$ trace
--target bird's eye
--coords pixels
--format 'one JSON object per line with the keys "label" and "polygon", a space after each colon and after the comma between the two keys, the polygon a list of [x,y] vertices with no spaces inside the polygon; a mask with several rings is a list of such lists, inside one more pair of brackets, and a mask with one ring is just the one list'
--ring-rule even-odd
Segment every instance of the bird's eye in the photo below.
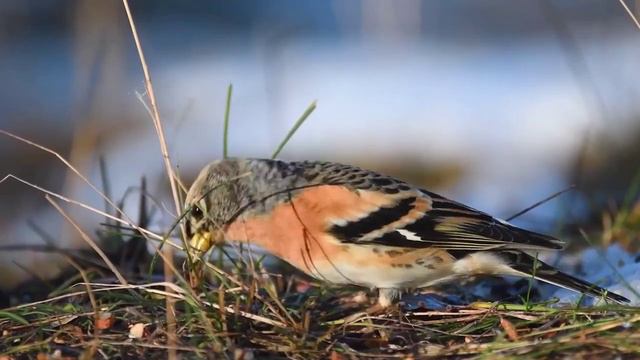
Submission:
{"label": "bird's eye", "polygon": [[203,217],[203,213],[200,207],[194,205],[191,212],[193,217],[197,219],[195,220],[199,220]]}

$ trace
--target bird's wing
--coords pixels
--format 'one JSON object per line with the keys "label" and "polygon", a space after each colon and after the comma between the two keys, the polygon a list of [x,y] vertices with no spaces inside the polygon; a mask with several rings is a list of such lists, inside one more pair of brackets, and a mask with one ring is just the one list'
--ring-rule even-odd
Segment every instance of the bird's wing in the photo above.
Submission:
{"label": "bird's wing", "polygon": [[330,163],[305,163],[306,167],[311,170],[306,173],[307,177],[325,185],[346,188],[359,195],[347,205],[363,211],[346,219],[334,219],[328,227],[328,232],[343,243],[373,244],[410,248],[434,247],[451,250],[534,249],[563,249],[564,242],[549,236],[540,234],[516,227],[506,222],[474,209],[425,190],[417,189],[402,181],[352,166]]}
{"label": "bird's wing", "polygon": [[[328,231],[340,241],[350,243],[365,243],[412,248],[434,247],[452,250],[530,249],[562,249],[564,243],[558,239],[519,228],[481,212],[442,197],[421,191],[409,191],[405,193],[386,195],[393,199],[383,206],[364,214],[360,218],[332,225]],[[373,190],[360,190],[361,193]],[[367,195],[360,198],[366,199]]]}

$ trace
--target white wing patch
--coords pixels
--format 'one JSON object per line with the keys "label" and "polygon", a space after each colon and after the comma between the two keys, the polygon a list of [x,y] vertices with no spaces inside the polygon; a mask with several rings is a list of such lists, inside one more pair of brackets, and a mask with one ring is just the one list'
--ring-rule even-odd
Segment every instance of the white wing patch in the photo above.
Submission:
{"label": "white wing patch", "polygon": [[423,239],[416,235],[417,234],[413,232],[405,229],[398,229],[397,232],[408,240],[417,241],[423,241]]}
{"label": "white wing patch", "polygon": [[341,218],[334,218],[329,221],[329,223],[332,225],[338,226],[342,227],[347,225],[349,221],[347,219]]}

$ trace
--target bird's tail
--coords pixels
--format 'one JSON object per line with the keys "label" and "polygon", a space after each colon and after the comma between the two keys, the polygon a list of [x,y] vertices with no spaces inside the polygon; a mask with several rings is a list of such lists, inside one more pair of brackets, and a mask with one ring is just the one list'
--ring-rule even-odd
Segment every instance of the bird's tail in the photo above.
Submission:
{"label": "bird's tail", "polygon": [[604,297],[606,299],[621,304],[625,304],[631,302],[627,298],[609,291],[594,284],[579,279],[564,273],[545,263],[525,253],[514,251],[505,251],[501,253],[508,259],[510,267],[523,277],[533,277],[538,280],[570,290],[586,294],[598,298]]}

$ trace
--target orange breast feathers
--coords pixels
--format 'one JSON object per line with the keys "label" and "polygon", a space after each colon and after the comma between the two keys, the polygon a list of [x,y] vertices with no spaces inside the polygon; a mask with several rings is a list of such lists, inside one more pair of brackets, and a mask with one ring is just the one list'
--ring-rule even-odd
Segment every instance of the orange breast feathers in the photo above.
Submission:
{"label": "orange breast feathers", "polygon": [[[356,192],[342,186],[325,185],[306,189],[294,196],[291,202],[283,203],[272,209],[269,213],[248,217],[241,216],[226,229],[225,236],[227,240],[246,242],[257,245],[312,275],[315,267],[322,266],[322,263],[334,261],[346,254],[346,246],[326,232],[333,224],[360,220],[381,207],[393,207],[400,197],[379,192],[360,190]],[[404,218],[384,226],[384,230],[390,227],[412,222],[430,208],[430,200],[418,198],[413,209]]]}

